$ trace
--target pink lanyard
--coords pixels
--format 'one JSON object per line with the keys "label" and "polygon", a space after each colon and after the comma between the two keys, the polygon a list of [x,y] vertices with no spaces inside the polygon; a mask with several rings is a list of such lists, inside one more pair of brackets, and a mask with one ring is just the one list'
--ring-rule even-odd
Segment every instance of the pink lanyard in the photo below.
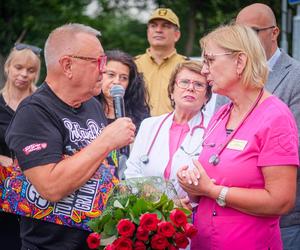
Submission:
{"label": "pink lanyard", "polygon": [[170,117],[173,112],[170,112],[162,121],[159,126],[154,137],[148,150],[146,155],[149,156],[153,146],[156,140],[162,126],[166,120]]}
{"label": "pink lanyard", "polygon": [[[250,110],[248,111],[246,115],[235,130],[228,136],[224,144],[220,144],[222,145],[216,153],[212,155],[211,156],[209,159],[209,163],[215,166],[220,162],[220,156],[221,154],[227,146],[237,132],[241,127],[257,105],[260,100],[261,99],[264,92],[264,90],[262,89],[259,94],[255,102],[252,106]],[[214,125],[208,132],[207,135],[203,141],[204,144],[204,142],[211,134],[219,124],[225,117],[227,115],[228,115],[233,106],[232,102],[229,107],[230,108],[226,109],[225,115],[221,114],[221,116]]]}

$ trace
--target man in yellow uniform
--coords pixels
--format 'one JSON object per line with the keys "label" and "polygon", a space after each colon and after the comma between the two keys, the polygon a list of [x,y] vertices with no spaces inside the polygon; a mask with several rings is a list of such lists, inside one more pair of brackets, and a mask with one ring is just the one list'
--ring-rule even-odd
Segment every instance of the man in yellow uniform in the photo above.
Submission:
{"label": "man in yellow uniform", "polygon": [[179,20],[175,13],[171,9],[163,8],[157,8],[152,14],[148,22],[147,31],[147,36],[150,46],[146,51],[146,53],[135,57],[135,61],[138,67],[139,72],[143,73],[146,84],[149,94],[149,103],[152,116],[159,115],[172,111],[172,109],[167,89],[171,73],[177,64],[187,59],[186,57],[176,53],[175,45],[181,36],[179,28],[180,28]]}

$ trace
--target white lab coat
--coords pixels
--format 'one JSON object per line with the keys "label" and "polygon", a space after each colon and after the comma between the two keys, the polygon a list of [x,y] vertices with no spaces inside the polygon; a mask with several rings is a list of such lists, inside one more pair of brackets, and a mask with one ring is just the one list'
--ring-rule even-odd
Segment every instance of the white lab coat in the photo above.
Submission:
{"label": "white lab coat", "polygon": [[[169,133],[173,120],[174,114],[173,112],[162,125],[151,151],[148,156],[150,161],[146,164],[141,161],[141,157],[147,154],[148,151],[157,131],[163,120],[168,114],[166,114],[159,116],[147,118],[142,122],[129,157],[126,163],[127,167],[125,174],[126,178],[136,177],[155,176],[163,177],[165,169],[169,160]],[[177,181],[176,174],[179,167],[192,164],[191,158],[197,158],[202,149],[202,142],[204,129],[200,128],[196,128],[191,137],[191,132],[193,127],[200,125],[201,119],[201,112],[198,112],[188,123],[190,130],[181,145],[186,152],[185,152],[179,147],[173,156],[170,178],[180,198],[185,197],[186,193],[182,190]],[[209,120],[207,115],[204,115],[203,125],[206,129]]]}

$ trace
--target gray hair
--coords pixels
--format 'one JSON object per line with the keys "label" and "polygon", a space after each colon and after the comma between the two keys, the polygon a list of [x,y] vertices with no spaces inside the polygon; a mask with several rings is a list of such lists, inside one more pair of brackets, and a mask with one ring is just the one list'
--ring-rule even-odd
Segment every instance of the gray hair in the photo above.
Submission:
{"label": "gray hair", "polygon": [[76,35],[79,33],[84,33],[93,35],[96,37],[101,36],[101,32],[89,26],[77,23],[70,23],[59,27],[53,30],[49,35],[46,41],[44,49],[44,54],[46,67],[56,64],[61,56],[64,54],[71,52],[72,48],[71,49],[70,44],[74,44],[76,41]]}

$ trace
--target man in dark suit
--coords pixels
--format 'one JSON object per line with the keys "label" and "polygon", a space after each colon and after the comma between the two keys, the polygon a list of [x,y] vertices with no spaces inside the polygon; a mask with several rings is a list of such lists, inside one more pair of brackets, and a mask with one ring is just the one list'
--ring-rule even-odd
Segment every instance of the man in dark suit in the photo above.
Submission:
{"label": "man in dark suit", "polygon": [[[236,23],[252,27],[257,33],[264,48],[270,70],[268,80],[265,85],[265,88],[273,94],[277,96],[288,105],[296,120],[298,128],[298,135],[299,137],[300,123],[300,63],[278,48],[277,38],[278,38],[280,31],[276,24],[276,19],[272,10],[269,6],[259,3],[255,3],[244,8],[239,12],[236,19]],[[297,194],[295,208],[288,214],[282,217],[280,222],[282,238],[285,250],[300,250],[300,173],[298,170],[297,185]],[[222,104],[226,103],[226,97],[218,96],[217,98],[215,110],[217,110]]]}

